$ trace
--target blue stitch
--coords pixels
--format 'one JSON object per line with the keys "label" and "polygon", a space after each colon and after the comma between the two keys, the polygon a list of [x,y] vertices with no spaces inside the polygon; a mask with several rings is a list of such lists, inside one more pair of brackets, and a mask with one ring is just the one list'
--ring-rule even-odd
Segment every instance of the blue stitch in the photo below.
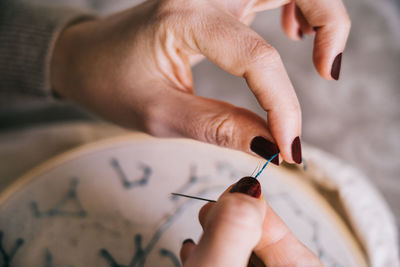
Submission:
{"label": "blue stitch", "polygon": [[166,249],[160,249],[160,251],[159,251],[161,255],[170,259],[173,263],[175,267],[181,267],[180,261],[179,260],[174,253]]}
{"label": "blue stitch", "polygon": [[129,181],[119,162],[116,158],[112,158],[110,161],[111,166],[113,167],[117,174],[124,188],[128,189],[132,188],[136,186],[142,186],[147,185],[149,179],[152,172],[151,168],[147,165],[143,164],[139,164],[138,168],[142,170],[143,172],[143,176],[137,180],[133,181]]}
{"label": "blue stitch", "polygon": [[11,262],[18,250],[24,243],[24,241],[22,238],[18,238],[15,242],[14,246],[12,247],[8,253],[6,251],[3,244],[3,233],[4,232],[0,231],[0,253],[3,259],[3,263],[2,267],[10,267]]}
{"label": "blue stitch", "polygon": [[[51,252],[47,249],[45,251],[45,265],[43,266],[48,267],[56,267],[53,262],[53,256]],[[69,266],[65,266],[68,267],[74,267],[70,265],[67,265]],[[65,267],[63,266],[57,266],[60,267]]]}
{"label": "blue stitch", "polygon": [[[38,218],[45,217],[65,216],[81,218],[86,216],[87,214],[82,205],[78,197],[77,188],[79,181],[77,178],[72,178],[70,188],[64,197],[61,198],[59,202],[56,203],[53,207],[46,211],[40,211],[38,204],[36,201],[31,202],[31,207],[34,217]],[[68,211],[63,209],[67,203],[73,201],[71,202],[75,202],[76,207],[76,211]]]}

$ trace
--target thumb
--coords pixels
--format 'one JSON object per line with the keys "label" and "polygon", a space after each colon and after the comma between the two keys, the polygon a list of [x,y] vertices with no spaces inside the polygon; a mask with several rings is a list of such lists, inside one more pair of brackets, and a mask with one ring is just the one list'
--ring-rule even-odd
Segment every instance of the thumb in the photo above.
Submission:
{"label": "thumb", "polygon": [[[150,119],[151,123],[154,127],[150,127],[150,132],[154,135],[188,137],[205,142],[256,154],[268,160],[274,155],[280,152],[267,126],[266,121],[256,114],[243,108],[237,107],[225,102],[206,98],[183,92],[176,90],[168,90],[168,95],[158,99],[152,110]],[[279,166],[279,159],[277,156],[272,162]]]}
{"label": "thumb", "polygon": [[[265,214],[265,201],[258,196],[254,197],[245,194],[231,193],[226,192],[222,195],[217,202],[212,205],[208,205],[209,211],[203,222],[204,233],[199,242],[190,255],[188,259],[184,262],[184,266],[206,266],[221,267],[226,266],[235,267],[239,267],[247,266],[252,251],[259,241],[262,233],[262,225]],[[253,178],[243,178],[236,189],[229,192],[241,192],[254,195],[255,187],[259,186],[258,181]]]}

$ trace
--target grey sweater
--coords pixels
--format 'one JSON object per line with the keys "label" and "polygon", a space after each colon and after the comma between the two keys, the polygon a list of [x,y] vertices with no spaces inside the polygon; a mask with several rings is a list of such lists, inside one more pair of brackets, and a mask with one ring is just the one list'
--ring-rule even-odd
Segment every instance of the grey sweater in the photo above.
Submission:
{"label": "grey sweater", "polygon": [[14,105],[33,98],[46,98],[51,99],[50,70],[49,64],[56,41],[63,29],[72,24],[88,19],[93,18],[93,15],[82,10],[69,7],[45,5],[41,5],[37,3],[28,3],[4,0],[0,2],[0,111],[4,111],[5,107]]}

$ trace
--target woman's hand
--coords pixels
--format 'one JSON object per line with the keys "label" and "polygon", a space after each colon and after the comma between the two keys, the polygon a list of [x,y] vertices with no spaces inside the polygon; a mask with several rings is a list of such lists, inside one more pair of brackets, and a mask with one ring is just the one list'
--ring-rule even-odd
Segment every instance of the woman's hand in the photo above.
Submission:
{"label": "woman's hand", "polygon": [[[297,38],[297,32],[311,33],[313,27],[317,27],[314,51],[314,62],[320,74],[327,79],[335,78],[340,68],[340,61],[334,59],[344,50],[350,24],[341,0],[299,0],[295,3],[284,0],[152,0],[135,7],[102,19],[85,22],[71,26],[65,30],[58,41],[52,58],[51,73],[53,89],[60,95],[77,102],[106,118],[126,127],[141,125],[143,130],[158,136],[183,136],[248,152],[254,152],[268,159],[280,150],[281,157],[288,162],[301,163],[301,147],[299,137],[301,133],[301,111],[295,92],[277,51],[255,32],[246,25],[257,11],[278,7],[284,5],[283,20],[284,29],[290,37]],[[227,103],[194,95],[191,65],[199,60],[203,55],[231,74],[243,77],[263,108],[267,111],[268,122],[254,113]]]}
{"label": "woman's hand", "polygon": [[199,219],[204,232],[197,246],[192,240],[186,240],[181,249],[181,258],[183,266],[198,267],[212,266],[217,267],[223,267],[227,266],[234,267],[257,266],[308,266],[323,266],[319,259],[299,241],[265,201],[262,196],[259,182],[251,177],[245,177],[223,193],[216,203],[208,203],[200,210]]}

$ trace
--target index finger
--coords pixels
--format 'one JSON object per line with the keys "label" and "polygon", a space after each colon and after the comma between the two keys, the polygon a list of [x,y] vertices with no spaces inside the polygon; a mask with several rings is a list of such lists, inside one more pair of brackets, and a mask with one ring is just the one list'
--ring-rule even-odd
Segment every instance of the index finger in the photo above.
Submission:
{"label": "index finger", "polygon": [[204,232],[197,246],[185,263],[185,266],[210,266],[221,267],[225,266],[236,267],[242,267],[247,265],[251,252],[256,245],[261,235],[261,228],[265,209],[264,207],[265,203],[260,199],[243,194],[235,194],[225,193],[216,203],[212,203],[205,206],[200,214],[200,220],[203,226]]}
{"label": "index finger", "polygon": [[316,34],[314,42],[313,60],[316,68],[322,77],[329,80],[333,79],[338,80],[340,72],[342,53],[344,50],[351,26],[351,21],[341,0],[296,0],[296,5],[298,6],[310,25],[316,29]]}
{"label": "index finger", "polygon": [[198,30],[199,34],[194,35],[195,45],[200,52],[220,67],[231,74],[245,78],[248,85],[256,97],[263,109],[267,111],[268,121],[268,128],[271,132],[274,140],[269,141],[276,141],[284,160],[290,163],[301,163],[301,149],[299,136],[301,135],[301,112],[298,100],[292,84],[288,76],[279,54],[276,49],[267,43],[264,39],[251,29],[228,14],[223,13],[219,13],[211,17],[206,23],[202,24]]}

